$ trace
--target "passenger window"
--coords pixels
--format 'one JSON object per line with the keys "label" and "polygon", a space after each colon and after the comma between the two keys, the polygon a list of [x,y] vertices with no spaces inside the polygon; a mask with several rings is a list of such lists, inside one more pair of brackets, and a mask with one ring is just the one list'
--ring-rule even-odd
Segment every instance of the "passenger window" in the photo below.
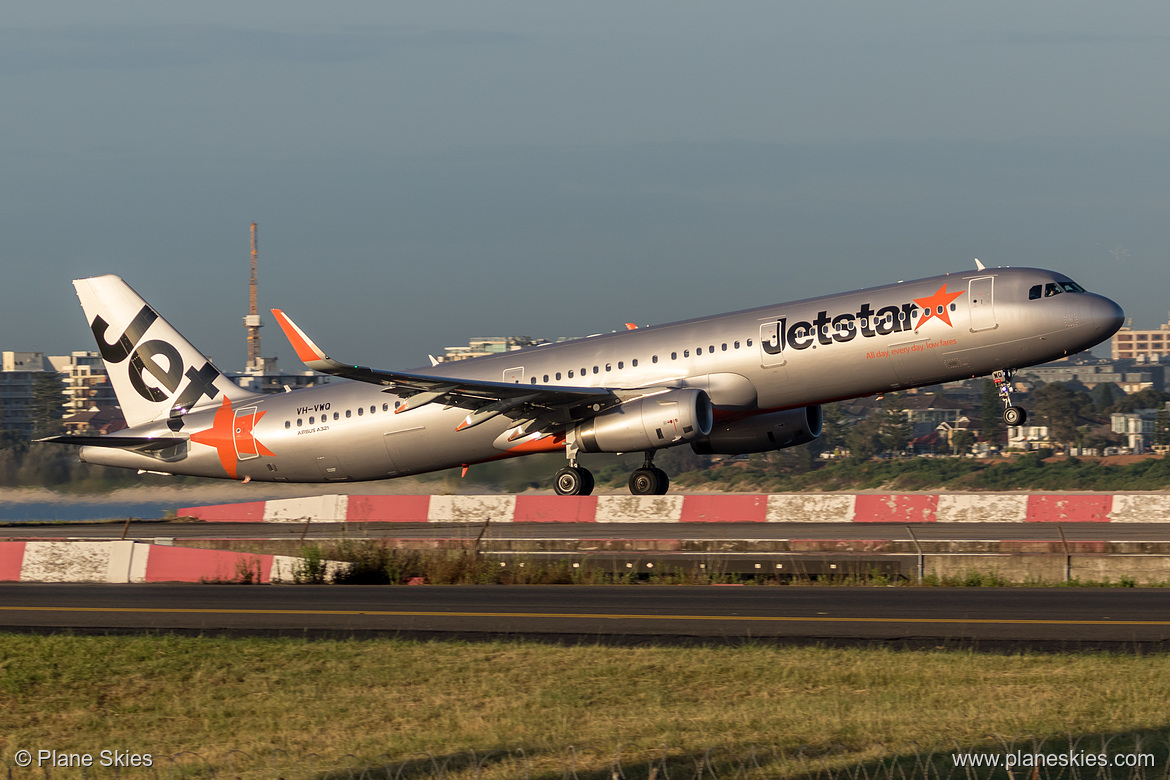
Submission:
{"label": "passenger window", "polygon": [[714,353],[715,349],[714,345],[709,345],[708,350],[709,353]]}
{"label": "passenger window", "polygon": [[677,352],[672,352],[671,355],[671,359],[673,360],[677,359]]}
{"label": "passenger window", "polygon": [[351,418],[351,410],[347,409],[345,413],[345,417],[348,419]]}
{"label": "passenger window", "polygon": [[303,419],[298,417],[297,422],[297,427],[302,427],[303,423]]}
{"label": "passenger window", "polygon": [[333,420],[337,421],[338,419],[339,421],[339,413],[337,412],[333,412]]}
{"label": "passenger window", "polygon": [[1028,296],[1029,300],[1033,300],[1041,298],[1042,285],[1033,285],[1029,290],[1029,294]]}
{"label": "passenger window", "polygon": [[746,342],[746,346],[750,348],[752,345],[752,340],[750,337]]}
{"label": "passenger window", "polygon": [[315,418],[314,416],[310,416],[308,420],[309,425],[313,425],[315,422]]}
{"label": "passenger window", "polygon": [[285,422],[285,428],[287,429],[291,428],[291,421],[287,420]]}
{"label": "passenger window", "polygon": [[[385,412],[389,410],[389,406],[388,403],[383,403],[382,406],[382,411]],[[336,412],[334,416],[336,420]]]}
{"label": "passenger window", "polygon": [[658,357],[659,356],[655,355],[653,356],[652,357],[652,364],[656,364],[658,361]]}
{"label": "passenger window", "polygon": [[555,379],[559,381],[562,377],[561,372],[556,372],[555,377]]}
{"label": "passenger window", "polygon": [[376,413],[376,406],[371,404],[370,411],[371,415]]}
{"label": "passenger window", "polygon": [[359,416],[363,416],[364,412],[364,408],[362,407],[358,407],[357,412]]}
{"label": "passenger window", "polygon": [[632,367],[637,367],[638,365],[638,359],[632,359],[631,364]]}
{"label": "passenger window", "polygon": [[549,375],[543,375],[543,380],[542,378],[543,383],[548,383],[549,381]]}
{"label": "passenger window", "polygon": [[698,347],[697,349],[696,347],[696,355],[702,355],[703,351],[702,347]]}
{"label": "passenger window", "polygon": [[605,366],[605,370],[606,372],[610,372],[611,370],[611,364],[607,363]]}
{"label": "passenger window", "polygon": [[740,347],[740,342],[736,340],[733,344],[733,348],[735,349],[739,349]]}
{"label": "passenger window", "polygon": [[538,382],[536,376],[532,376],[530,379],[530,384],[534,385]]}
{"label": "passenger window", "polygon": [[599,366],[596,366],[596,364],[593,368],[593,372],[594,374],[598,374],[599,372]]}
{"label": "passenger window", "polygon": [[573,378],[574,376],[574,372],[573,370],[569,370],[568,372],[568,376],[569,378]]}
{"label": "passenger window", "polygon": [[683,355],[684,358],[688,358],[690,355],[690,354],[689,350],[684,350]]}
{"label": "passenger window", "polygon": [[728,347],[729,346],[725,343],[724,342],[721,346],[722,351],[727,351]]}

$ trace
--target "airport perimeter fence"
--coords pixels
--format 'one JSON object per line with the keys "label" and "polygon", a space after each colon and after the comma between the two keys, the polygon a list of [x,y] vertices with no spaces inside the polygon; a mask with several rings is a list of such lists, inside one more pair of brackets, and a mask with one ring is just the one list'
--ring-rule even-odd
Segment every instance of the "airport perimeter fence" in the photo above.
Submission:
{"label": "airport perimeter fence", "polygon": [[[992,739],[975,746],[942,746],[867,760],[847,759],[845,746],[788,750],[759,747],[733,750],[715,747],[697,752],[664,747],[654,750],[569,748],[565,750],[520,749],[368,757],[348,756],[293,755],[280,750],[256,753],[233,750],[222,753],[187,752],[150,756],[150,767],[104,766],[96,753],[91,766],[68,764],[81,754],[60,754],[54,762],[25,761],[8,754],[2,776],[5,780],[92,780],[146,778],[153,780],[213,780],[658,780],[987,780],[1170,780],[1170,732],[1156,732],[1006,741]],[[880,744],[867,747],[866,753],[881,752]]]}

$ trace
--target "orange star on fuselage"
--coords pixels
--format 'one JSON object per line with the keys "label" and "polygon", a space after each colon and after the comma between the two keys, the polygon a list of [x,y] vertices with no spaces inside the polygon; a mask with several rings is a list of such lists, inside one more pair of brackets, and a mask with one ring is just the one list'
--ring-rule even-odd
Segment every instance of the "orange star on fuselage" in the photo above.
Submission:
{"label": "orange star on fuselage", "polygon": [[[215,413],[212,427],[190,435],[190,440],[216,449],[222,466],[229,477],[233,479],[237,479],[237,443],[242,454],[276,456],[254,437],[254,428],[266,411],[236,419],[229,398],[225,397],[221,406]],[[238,422],[241,429],[237,432],[234,425]]]}
{"label": "orange star on fuselage", "polygon": [[923,315],[915,326],[915,330],[934,316],[945,322],[948,327],[953,327],[949,315],[949,305],[958,297],[962,295],[962,291],[947,293],[945,284],[935,293],[929,297],[918,299],[914,299],[914,303],[923,307]]}

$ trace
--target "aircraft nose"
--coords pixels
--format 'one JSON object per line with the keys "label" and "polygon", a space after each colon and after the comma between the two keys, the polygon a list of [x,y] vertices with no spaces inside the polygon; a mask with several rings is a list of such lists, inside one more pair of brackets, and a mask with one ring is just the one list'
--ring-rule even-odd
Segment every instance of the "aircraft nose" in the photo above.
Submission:
{"label": "aircraft nose", "polygon": [[1116,302],[1103,296],[1096,295],[1090,308],[1090,320],[1094,327],[1100,330],[1103,338],[1110,337],[1119,330],[1124,322],[1124,313],[1122,309]]}

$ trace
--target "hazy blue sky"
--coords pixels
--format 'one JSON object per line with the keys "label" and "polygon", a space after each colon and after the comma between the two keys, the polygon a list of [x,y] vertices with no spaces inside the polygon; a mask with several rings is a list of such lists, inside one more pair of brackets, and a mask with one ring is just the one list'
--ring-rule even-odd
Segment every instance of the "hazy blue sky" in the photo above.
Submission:
{"label": "hazy blue sky", "polygon": [[[284,308],[336,358],[403,369],[475,334],[582,335],[620,327],[627,320],[648,324],[967,268],[976,256],[988,264],[1054,267],[1119,301],[1140,328],[1164,323],[1170,303],[1170,7],[1163,2],[904,2],[443,2],[49,2],[7,4],[0,20],[0,246],[6,283],[0,315],[0,348],[59,352],[93,347],[69,281],[78,276],[119,273],[227,371],[243,364],[249,222],[261,224],[261,306]],[[263,349],[291,367],[291,353],[268,315]]]}

